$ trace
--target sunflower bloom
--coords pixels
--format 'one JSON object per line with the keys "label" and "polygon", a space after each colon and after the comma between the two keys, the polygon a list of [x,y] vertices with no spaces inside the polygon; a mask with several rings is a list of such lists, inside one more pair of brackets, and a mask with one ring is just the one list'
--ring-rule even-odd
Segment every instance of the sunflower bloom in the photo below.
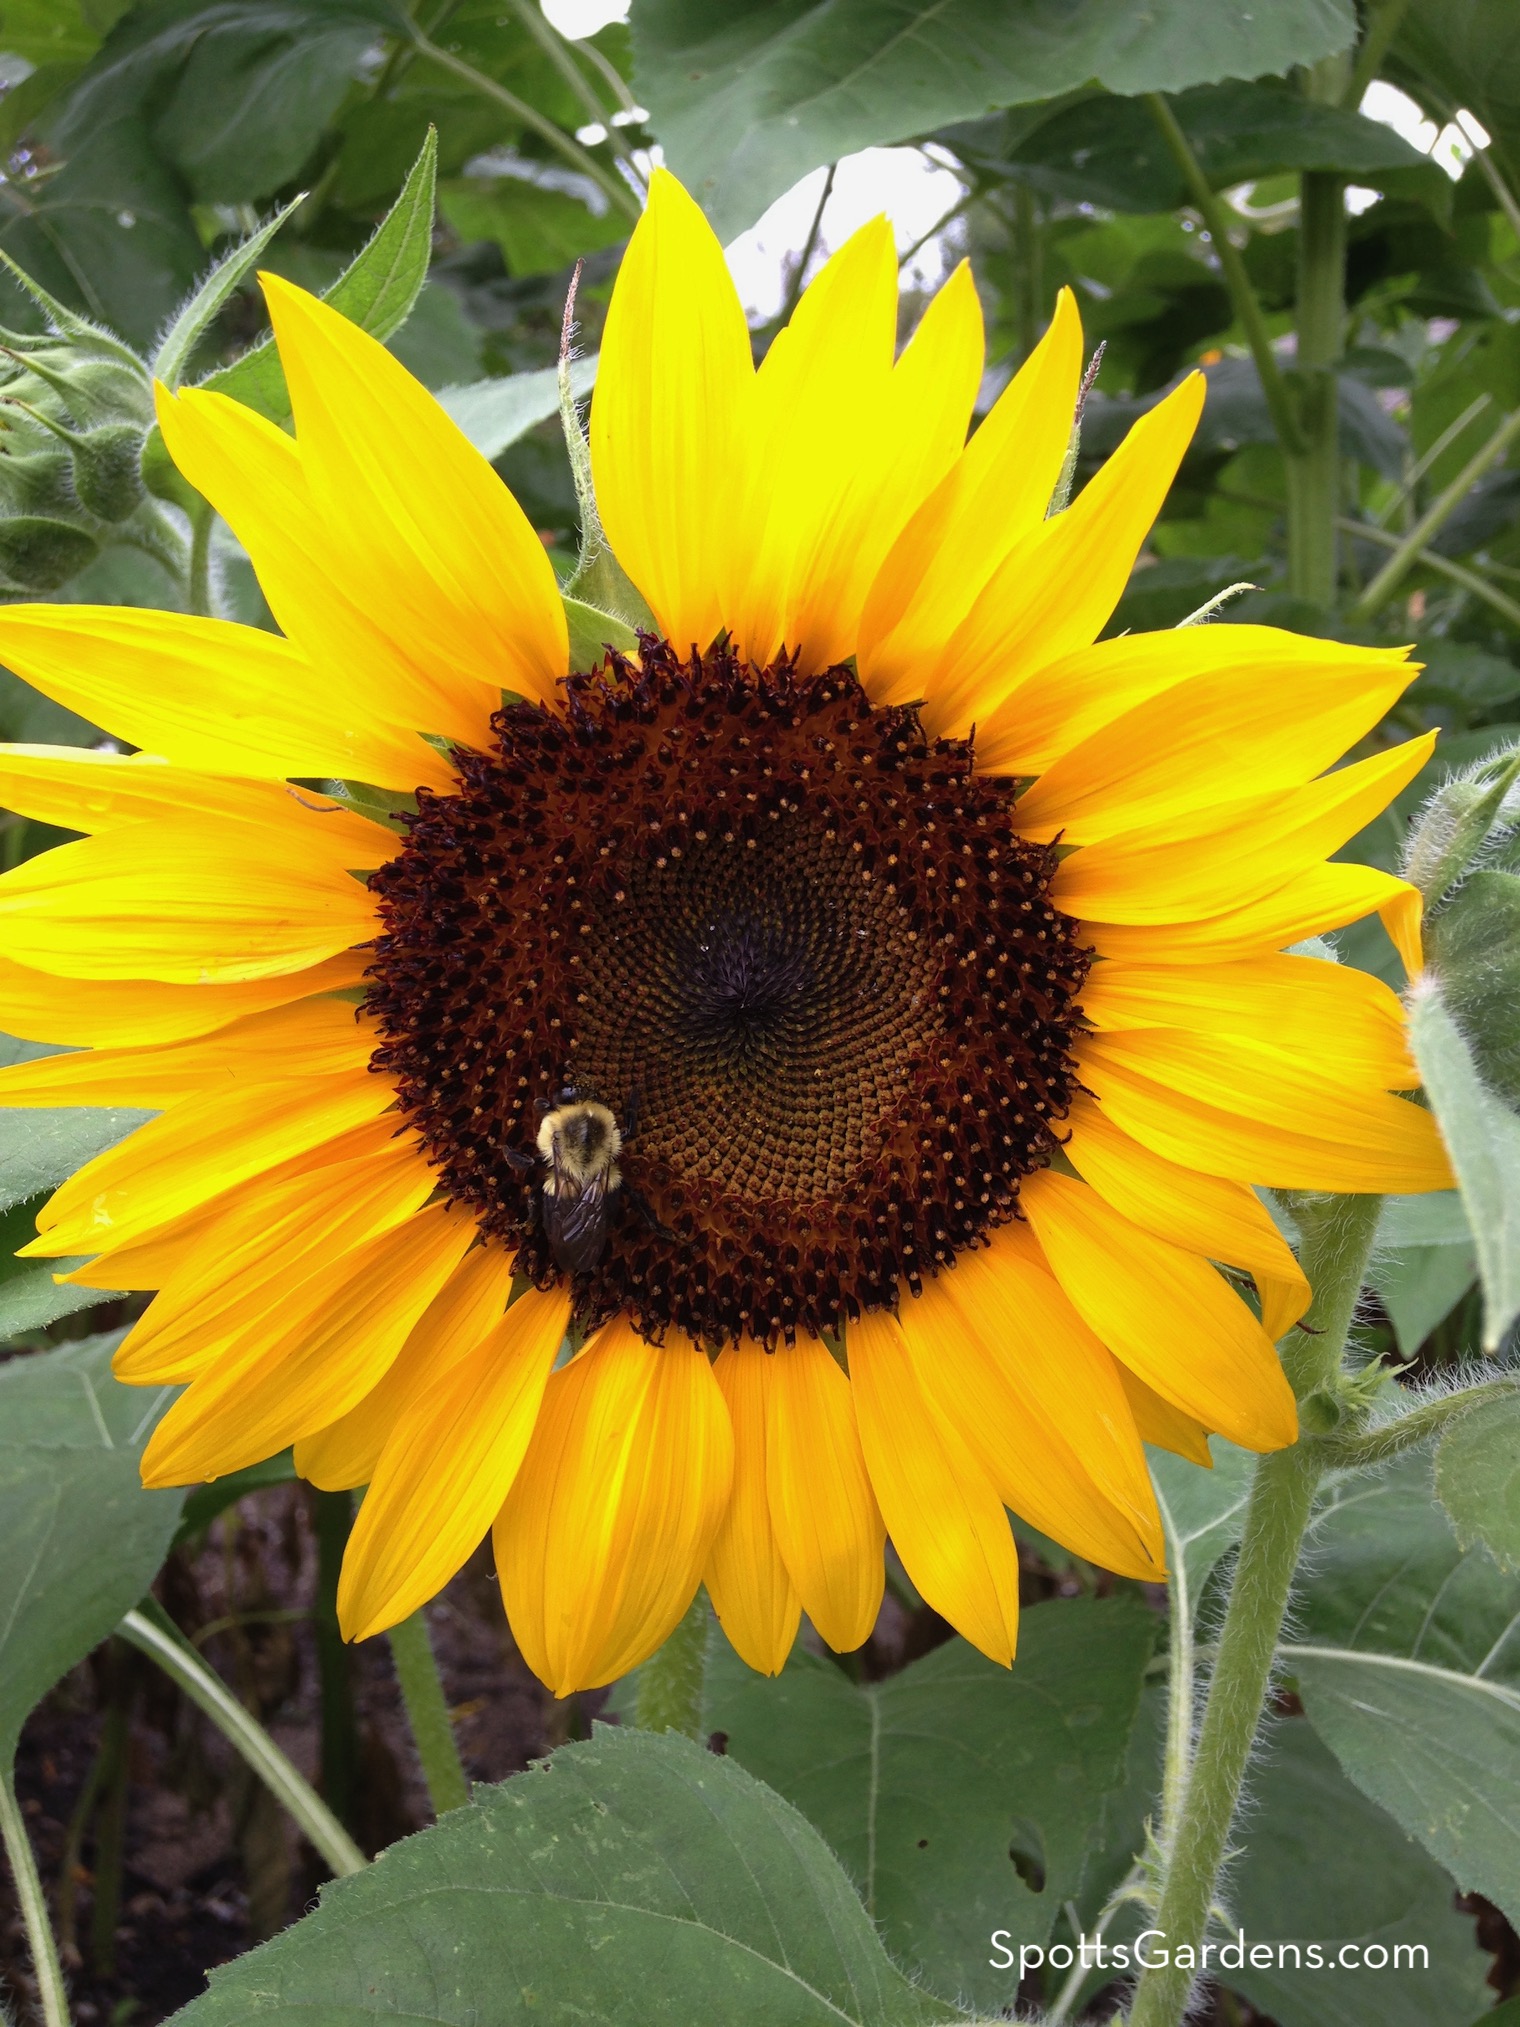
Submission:
{"label": "sunflower bloom", "polygon": [[1419,900],[1392,877],[1330,857],[1416,774],[1429,738],[1337,765],[1411,680],[1405,656],[1229,623],[1098,641],[1198,420],[1198,375],[1149,412],[1069,508],[1051,514],[1083,363],[1072,299],[968,443],[984,345],[970,272],[952,275],[899,356],[894,246],[878,220],[831,259],[758,369],[719,246],[688,196],[661,173],[616,283],[590,425],[595,482],[608,540],[656,619],[636,653],[573,672],[553,568],[511,494],[398,362],[328,307],[276,278],[264,283],[294,410],[293,437],[213,392],[160,397],[167,448],[247,547],[280,631],[138,610],[13,605],[0,612],[0,658],[138,751],[0,750],[0,802],[86,834],[0,877],[0,1025],[75,1050],[0,1072],[4,1103],[140,1105],[157,1115],[58,1189],[29,1253],[75,1259],[84,1285],[158,1291],[116,1356],[124,1381],[182,1385],[143,1461],[152,1485],[217,1477],[294,1444],[298,1470],[324,1488],[366,1487],[339,1594],[350,1638],[393,1625],[442,1587],[490,1528],[510,1626],[528,1662],[557,1693],[612,1680],[654,1650],[705,1582],[734,1647],[759,1670],[781,1667],[803,1612],[838,1650],[863,1642],[879,1610],[888,1537],[921,1594],[987,1655],[1013,1658],[1019,1584],[1009,1509],[1086,1558],[1136,1578],[1164,1570],[1144,1440],[1205,1460],[1208,1431],[1262,1452],[1295,1439],[1295,1405],[1273,1348],[1310,1293],[1253,1187],[1409,1192],[1451,1181],[1387,987],[1287,947],[1377,910],[1415,968]]}

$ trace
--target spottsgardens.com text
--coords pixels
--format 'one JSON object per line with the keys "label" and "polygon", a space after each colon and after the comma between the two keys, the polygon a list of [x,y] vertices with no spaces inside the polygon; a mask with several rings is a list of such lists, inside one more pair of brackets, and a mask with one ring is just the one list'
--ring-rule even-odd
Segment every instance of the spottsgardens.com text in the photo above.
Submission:
{"label": "spottsgardens.com text", "polygon": [[1017,1969],[1020,1978],[1043,1967],[1066,1972],[1076,1967],[1116,1973],[1175,1966],[1200,1973],[1246,1969],[1327,1971],[1336,1969],[1413,1971],[1429,1969],[1429,1950],[1424,1944],[1251,1942],[1243,1930],[1226,1941],[1169,1947],[1165,1931],[1149,1929],[1128,1942],[1109,1943],[1103,1936],[1081,1934],[1074,1943],[1014,1944],[1009,1930],[999,1929],[991,1933],[992,1953],[987,1962],[996,1970]]}

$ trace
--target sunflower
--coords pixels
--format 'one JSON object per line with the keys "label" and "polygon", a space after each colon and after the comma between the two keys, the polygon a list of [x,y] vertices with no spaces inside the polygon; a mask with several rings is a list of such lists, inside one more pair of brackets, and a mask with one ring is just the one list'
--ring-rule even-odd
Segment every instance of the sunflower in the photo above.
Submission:
{"label": "sunflower", "polygon": [[756,1669],[781,1667],[803,1612],[836,1650],[864,1642],[880,1606],[887,1537],[921,1595],[990,1657],[1013,1657],[1019,1569],[1008,1509],[1085,1558],[1135,1578],[1164,1571],[1144,1441],[1206,1462],[1208,1431],[1262,1452],[1295,1440],[1295,1404],[1274,1350],[1310,1293],[1253,1184],[1316,1191],[1428,1191],[1451,1180],[1392,992],[1370,976],[1286,947],[1375,911],[1416,967],[1418,897],[1388,874],[1328,858],[1414,777],[1429,737],[1336,766],[1412,677],[1406,655],[1226,623],[1099,640],[1200,414],[1198,374],[1150,410],[1070,505],[1054,511],[1082,372],[1072,297],[968,442],[984,339],[969,270],[951,276],[898,357],[894,243],[878,219],[830,259],[759,366],[720,248],[693,202],[661,172],[615,284],[590,426],[596,494],[610,547],[653,617],[636,650],[570,669],[564,606],[546,550],[498,477],[393,357],[324,304],[276,277],[264,283],[294,413],[293,436],[214,392],[159,394],[167,448],[246,546],[280,631],[154,611],[13,605],[0,614],[0,656],[26,679],[138,750],[4,749],[0,801],[82,835],[0,877],[0,1024],[71,1049],[3,1072],[5,1103],[136,1105],[157,1114],[57,1190],[29,1247],[89,1287],[158,1291],[115,1358],[125,1382],[180,1387],[143,1460],[153,1486],[218,1477],[293,1445],[298,1471],[322,1488],[366,1488],[341,1577],[343,1628],[359,1639],[418,1609],[492,1529],[506,1611],[522,1654],[556,1692],[615,1679],[665,1639],[704,1580],[729,1639]]}

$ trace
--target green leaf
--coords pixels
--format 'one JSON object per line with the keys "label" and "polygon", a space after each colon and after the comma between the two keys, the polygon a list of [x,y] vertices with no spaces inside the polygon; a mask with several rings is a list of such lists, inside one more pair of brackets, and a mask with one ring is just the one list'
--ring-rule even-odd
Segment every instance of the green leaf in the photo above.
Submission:
{"label": "green leaf", "polygon": [[1351,1779],[1440,1860],[1464,1890],[1482,1891],[1514,1918],[1520,1914],[1520,1580],[1501,1572],[1483,1548],[1463,1549],[1431,1494],[1431,1461],[1416,1454],[1394,1465],[1371,1484],[1359,1477],[1335,1486],[1330,1502],[1312,1525],[1307,1584],[1297,1603],[1294,1639],[1281,1650],[1310,1718]]}
{"label": "green leaf", "polygon": [[[1172,107],[1208,180],[1218,190],[1287,171],[1337,170],[1373,185],[1384,172],[1428,168],[1427,159],[1385,125],[1356,113],[1312,101],[1286,83],[1232,81],[1179,94]],[[991,158],[1053,196],[1125,212],[1156,213],[1173,210],[1191,200],[1188,188],[1147,105],[1111,96],[1093,96],[1057,111],[1030,131],[1027,127]],[[995,124],[986,139],[996,141]]]}
{"label": "green leaf", "polygon": [[[1222,1981],[1285,2027],[1465,2027],[1484,1999],[1486,1960],[1474,1946],[1470,1919],[1452,1908],[1449,1879],[1347,1780],[1306,1723],[1291,1718],[1272,1729],[1254,1777],[1239,1857],[1228,1876],[1227,1899],[1235,1923],[1246,1931],[1246,1961],[1223,1958]],[[1288,1941],[1318,1945],[1334,1971],[1251,1966],[1248,1950],[1253,1943]],[[1347,1944],[1388,1950],[1385,1969],[1334,1961]],[[1402,1944],[1420,1952],[1399,1964],[1393,1953]]]}
{"label": "green leaf", "polygon": [[[83,1165],[154,1115],[147,1110],[83,1107],[48,1109],[0,1107],[0,1212],[54,1188]],[[51,1047],[0,1036],[0,1064],[10,1064],[56,1053]]]}
{"label": "green leaf", "polygon": [[1044,0],[760,0],[760,4],[715,5],[713,0],[639,0],[632,17],[638,90],[671,167],[708,211],[725,241],[746,226],[809,169],[870,145],[901,141],[996,108],[1052,98],[1095,81],[1130,95],[1281,72],[1347,47],[1356,30],[1348,0],[1277,0],[1269,7],[1219,9],[1196,0],[1160,0],[1142,9],[1119,0],[1055,6]]}
{"label": "green leaf", "polygon": [[409,2019],[462,2026],[544,2023],[544,2027],[719,2027],[919,2027],[950,2016],[895,1971],[834,1857],[797,1812],[734,1765],[674,1735],[625,1734],[599,1727],[592,1741],[563,1748],[540,1766],[494,1787],[477,1787],[473,1804],[387,1851],[382,1862],[323,1891],[319,1908],[276,1940],[211,1973],[209,1992],[174,2017],[179,2027],[218,2027],[218,2022]]}
{"label": "green leaf", "polygon": [[183,1497],[179,1491],[146,1492],[139,1483],[139,1454],[171,1390],[127,1389],[112,1378],[108,1364],[119,1335],[110,1335],[0,1363],[0,1536],[6,1551],[0,1562],[0,1766],[9,1765],[24,1718],[55,1681],[104,1638],[147,1589],[167,1552]]}
{"label": "green leaf", "polygon": [[1412,986],[1408,1001],[1410,1041],[1419,1070],[1450,1155],[1475,1244],[1485,1303],[1485,1348],[1494,1349],[1520,1310],[1520,1119],[1481,1079],[1459,1028],[1442,1002],[1439,990],[1426,974]]}
{"label": "green leaf", "polygon": [[177,388],[196,345],[220,309],[254,266],[262,251],[303,200],[299,196],[217,263],[197,291],[179,313],[160,344],[152,362],[153,377],[172,389]]}
{"label": "green leaf", "polygon": [[344,97],[362,58],[375,41],[379,9],[338,4],[269,4],[201,8],[197,35],[153,130],[156,144],[184,177],[195,199],[203,203],[260,201],[298,177]]}
{"label": "green leaf", "polygon": [[1016,1663],[1010,1674],[955,1639],[878,1684],[856,1686],[832,1664],[798,1649],[774,1682],[751,1673],[715,1633],[710,1655],[703,1729],[725,1733],[727,1753],[798,1806],[841,1857],[893,1954],[934,1990],[993,2009],[1007,2000],[1007,1980],[988,1964],[987,1938],[994,1927],[1010,1931],[1013,1946],[1044,1941],[1066,1900],[1078,1894],[1108,1799],[1124,1782],[1126,1748],[1156,1630],[1155,1619],[1135,1598],[1049,1602],[1024,1613]]}
{"label": "green leaf", "polygon": [[1438,1444],[1435,1466],[1435,1489],[1460,1544],[1467,1549],[1480,1542],[1507,1573],[1520,1574],[1520,1393],[1477,1406],[1451,1424]]}
{"label": "green leaf", "polygon": [[[478,381],[468,385],[441,389],[436,398],[481,454],[493,460],[532,428],[557,413],[559,405],[558,369],[548,368]],[[571,363],[572,390],[579,399],[589,394],[595,382],[598,359],[594,356]]]}
{"label": "green leaf", "polygon": [[1468,109],[1486,129],[1512,186],[1520,173],[1520,64],[1517,59],[1513,0],[1414,0],[1403,13],[1387,70],[1443,121],[1457,108]]}
{"label": "green leaf", "polygon": [[1167,1539],[1168,1568],[1182,1570],[1195,1607],[1209,1573],[1239,1541],[1256,1458],[1216,1436],[1209,1440],[1214,1469],[1206,1470],[1166,1451],[1149,1450],[1150,1470]]}
{"label": "green leaf", "polygon": [[[426,280],[431,247],[437,143],[432,129],[397,199],[369,242],[323,297],[363,330],[384,341],[403,323]],[[201,385],[244,403],[273,420],[284,423],[290,416],[289,398],[274,341],[270,337],[231,364],[209,375]]]}
{"label": "green leaf", "polygon": [[622,620],[578,599],[566,597],[564,603],[569,633],[569,664],[572,672],[590,669],[600,664],[609,648],[625,653],[636,653],[639,641],[636,632]]}
{"label": "green leaf", "polygon": [[559,273],[578,258],[619,243],[628,235],[628,220],[603,200],[600,216],[579,198],[513,177],[490,179],[472,177],[453,180],[439,187],[441,214],[463,242],[495,241],[512,276]]}
{"label": "green leaf", "polygon": [[113,1298],[112,1291],[73,1285],[58,1285],[53,1276],[84,1264],[86,1255],[75,1258],[16,1259],[16,1250],[36,1236],[36,1213],[46,1199],[40,1196],[31,1201],[15,1205],[0,1215],[0,1344]]}
{"label": "green leaf", "polygon": [[[203,250],[188,213],[178,179],[154,149],[148,126],[134,111],[110,107],[96,125],[83,129],[71,144],[62,166],[29,197],[27,212],[11,218],[0,232],[0,245],[51,293],[106,325],[140,349],[146,349],[178,305],[203,262]],[[18,322],[7,302],[0,321]]]}
{"label": "green leaf", "polygon": [[1442,1321],[1477,1279],[1477,1264],[1471,1235],[1458,1192],[1446,1191],[1423,1196],[1388,1198],[1380,1218],[1374,1255],[1368,1277],[1390,1318],[1401,1353],[1413,1357],[1435,1326]]}
{"label": "green leaf", "polygon": [[[39,66],[50,63],[83,63],[93,56],[101,43],[101,16],[106,11],[84,0],[7,0],[0,8],[0,49]],[[112,11],[122,11],[119,4]]]}

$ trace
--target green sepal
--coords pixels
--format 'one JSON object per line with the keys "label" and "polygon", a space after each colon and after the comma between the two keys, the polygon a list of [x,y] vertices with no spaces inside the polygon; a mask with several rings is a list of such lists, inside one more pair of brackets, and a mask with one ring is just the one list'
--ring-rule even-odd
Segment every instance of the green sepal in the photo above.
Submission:
{"label": "green sepal", "polygon": [[1445,1004],[1461,1029],[1485,1083],[1520,1108],[1520,875],[1487,867],[1471,874],[1427,926],[1427,963],[1439,979]]}
{"label": "green sepal", "polygon": [[249,273],[265,247],[306,197],[304,191],[231,251],[211,271],[176,316],[151,361],[152,376],[171,390],[179,385],[196,345],[222,306]]}
{"label": "green sepal", "polygon": [[563,600],[569,635],[569,673],[585,672],[600,665],[609,649],[624,654],[637,653],[638,637],[634,629],[615,614],[566,594]]}
{"label": "green sepal", "polygon": [[11,453],[0,447],[0,502],[14,510],[45,514],[66,513],[73,508],[71,462],[65,453],[48,449]]}
{"label": "green sepal", "polygon": [[1502,822],[1505,803],[1520,776],[1520,748],[1510,748],[1495,754],[1474,771],[1444,784],[1427,802],[1412,825],[1404,855],[1403,874],[1421,890],[1429,916],[1442,908],[1482,852],[1493,828]]}

